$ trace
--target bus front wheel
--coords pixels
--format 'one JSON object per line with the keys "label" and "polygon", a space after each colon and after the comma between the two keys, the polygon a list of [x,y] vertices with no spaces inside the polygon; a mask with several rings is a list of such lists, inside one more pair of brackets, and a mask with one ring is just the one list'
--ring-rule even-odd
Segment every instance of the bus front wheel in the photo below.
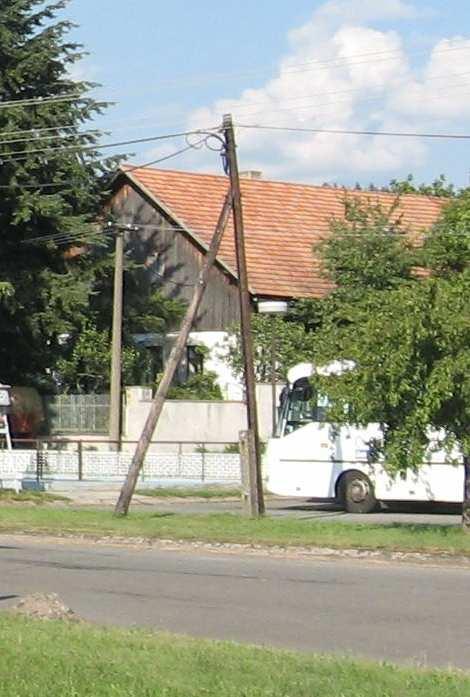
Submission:
{"label": "bus front wheel", "polygon": [[365,514],[373,512],[377,507],[377,501],[375,497],[373,486],[369,478],[361,472],[357,471],[352,471],[344,473],[339,482],[338,488],[339,500],[347,512],[352,513],[360,513]]}

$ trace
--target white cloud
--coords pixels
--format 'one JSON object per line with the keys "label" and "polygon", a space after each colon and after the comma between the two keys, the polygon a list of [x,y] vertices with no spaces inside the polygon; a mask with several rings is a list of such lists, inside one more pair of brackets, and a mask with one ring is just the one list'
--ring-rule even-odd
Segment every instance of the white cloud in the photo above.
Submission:
{"label": "white cloud", "polygon": [[[411,3],[397,0],[331,0],[318,8],[309,22],[289,34],[290,52],[280,61],[277,74],[260,88],[248,88],[240,95],[194,111],[189,120],[189,127],[201,127],[220,122],[223,113],[232,113],[236,122],[244,124],[267,124],[318,129],[410,131],[419,129],[428,119],[437,117],[448,121],[438,127],[454,125],[457,120],[470,114],[470,84],[465,88],[465,69],[470,57],[470,39],[459,37],[443,39],[435,45],[423,67],[414,68],[398,31],[379,30],[370,25],[377,20],[412,19],[420,13]],[[241,167],[263,169],[267,177],[312,181],[360,179],[384,176],[405,168],[410,171],[426,162],[429,147],[423,140],[305,133],[301,134],[241,129],[239,133]]]}
{"label": "white cloud", "polygon": [[394,101],[393,108],[405,116],[413,116],[438,117],[451,120],[456,118],[461,119],[470,116],[470,70],[468,66],[470,55],[470,40],[463,37],[455,37],[441,40],[437,43],[432,51],[428,62],[421,77],[417,76],[410,79],[401,91],[393,95]]}

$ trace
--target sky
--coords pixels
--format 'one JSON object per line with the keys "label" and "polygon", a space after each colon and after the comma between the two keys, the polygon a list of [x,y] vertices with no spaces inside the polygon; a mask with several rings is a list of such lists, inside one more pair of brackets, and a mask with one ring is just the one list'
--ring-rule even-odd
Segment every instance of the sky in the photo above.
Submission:
{"label": "sky", "polygon": [[[197,0],[118,2],[114,0],[71,0],[64,15],[78,24],[72,37],[83,44],[90,54],[74,68],[73,75],[102,84],[93,95],[115,103],[98,122],[111,133],[102,140],[110,142],[209,128],[221,123],[223,113],[232,113],[236,125],[240,168],[262,170],[264,178],[308,183],[373,184],[380,186],[413,173],[418,181],[430,182],[442,173],[459,187],[470,184],[470,140],[436,140],[248,129],[242,125],[264,125],[291,128],[470,134],[470,15],[465,0],[276,0]],[[222,173],[220,154],[204,145],[158,165],[167,168]],[[142,163],[171,154],[188,145],[183,137],[162,142],[119,149],[130,154],[132,163]],[[200,139],[190,136],[191,144]]]}

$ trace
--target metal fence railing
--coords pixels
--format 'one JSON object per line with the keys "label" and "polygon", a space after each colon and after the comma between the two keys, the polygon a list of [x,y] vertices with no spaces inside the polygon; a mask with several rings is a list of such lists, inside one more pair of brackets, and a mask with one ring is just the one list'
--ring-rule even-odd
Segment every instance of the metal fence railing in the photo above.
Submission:
{"label": "metal fence railing", "polygon": [[88,394],[84,395],[66,394],[65,395],[49,396],[44,397],[44,402],[48,426],[50,433],[67,434],[77,434],[82,433],[95,434],[104,434],[108,432],[109,414],[109,394]]}
{"label": "metal fence railing", "polygon": [[[0,450],[0,480],[4,479],[7,473],[17,472],[17,479],[33,478],[40,482],[50,480],[89,481],[106,481],[123,480],[128,471],[136,445],[135,441],[111,442],[107,440],[76,440],[53,438],[40,438],[36,439],[17,439],[13,441],[13,450]],[[156,480],[160,479],[209,481],[218,482],[240,482],[240,457],[237,443],[202,443],[183,441],[178,442],[160,441],[152,443],[146,456],[140,480]]]}

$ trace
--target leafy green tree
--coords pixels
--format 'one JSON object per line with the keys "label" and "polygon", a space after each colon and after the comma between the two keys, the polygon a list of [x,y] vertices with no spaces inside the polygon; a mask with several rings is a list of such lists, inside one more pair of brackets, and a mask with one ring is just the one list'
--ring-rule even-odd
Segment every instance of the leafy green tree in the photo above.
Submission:
{"label": "leafy green tree", "polygon": [[87,241],[96,238],[95,218],[101,202],[102,188],[100,181],[114,163],[101,160],[96,146],[100,134],[86,125],[105,107],[88,96],[91,84],[71,79],[70,68],[82,56],[81,47],[66,40],[71,23],[56,20],[56,15],[68,2],[45,3],[41,0],[3,0],[0,7],[0,194],[0,279],[12,290],[0,305],[0,361],[3,379],[15,384],[51,385],[51,373],[60,354],[60,336],[74,331],[86,314],[94,276],[90,255],[73,253],[78,240]]}
{"label": "leafy green tree", "polygon": [[[90,126],[91,120],[107,106],[90,97],[91,83],[71,79],[70,69],[82,56],[82,47],[67,40],[70,22],[57,20],[57,13],[67,6],[68,0],[53,3],[40,0],[4,0],[0,7],[0,215],[0,277],[3,291],[0,306],[0,360],[2,379],[14,384],[32,384],[49,391],[60,385],[64,389],[107,389],[109,335],[112,315],[113,238],[102,235],[96,223],[106,192],[107,175],[114,170],[118,158],[101,159],[98,147],[100,133]],[[132,333],[161,331],[180,314],[176,301],[163,298],[157,287],[146,282],[139,264],[129,261],[127,265],[124,335],[125,339],[123,374],[125,380],[134,382],[151,373],[148,354],[133,345]]]}
{"label": "leafy green tree", "polygon": [[[455,445],[459,445],[465,467],[464,524],[470,526],[470,255],[468,219],[470,199],[465,191],[444,211],[441,219],[427,237],[419,255],[428,268],[428,275],[420,279],[410,272],[416,260],[416,253],[394,234],[395,244],[401,245],[395,268],[398,272],[389,284],[375,283],[376,274],[388,277],[390,236],[372,229],[366,216],[358,227],[362,234],[350,237],[350,250],[345,245],[339,255],[337,233],[323,249],[327,265],[339,285],[329,302],[334,311],[329,314],[316,336],[312,358],[317,364],[335,360],[353,360],[355,368],[338,376],[315,378],[316,385],[331,399],[330,418],[339,423],[350,421],[359,424],[378,422],[383,425],[384,439],[379,448],[390,471],[397,472],[419,466],[434,443],[436,431],[440,434],[441,445],[449,451]],[[380,254],[373,255],[374,263],[381,268],[365,283],[362,252],[368,249],[367,239],[375,234],[376,244],[384,247],[384,264]],[[349,272],[342,277],[341,270],[345,266]],[[355,292],[363,283],[362,292]]]}
{"label": "leafy green tree", "polygon": [[168,395],[168,399],[179,400],[197,400],[212,401],[223,400],[223,396],[220,388],[216,381],[217,375],[211,371],[201,373],[197,373],[190,376],[185,383],[179,385],[175,385],[170,388]]}
{"label": "leafy green tree", "polygon": [[[270,317],[264,314],[254,314],[252,318],[252,331],[255,354],[255,374],[257,382],[272,382],[272,353],[274,336],[274,349],[276,369],[276,380],[284,381],[290,367],[306,359],[310,350],[309,334],[300,318],[300,312],[306,321],[315,322],[311,319],[307,321],[307,311],[299,309],[299,316],[294,315],[284,318],[277,316]],[[232,329],[227,341],[228,351],[228,361],[235,374],[241,376],[243,372],[243,360],[240,330],[238,325]]]}
{"label": "leafy green tree", "polygon": [[[114,241],[111,237],[107,246],[94,251],[94,257],[98,259],[95,264],[95,278],[92,288],[85,324],[68,337],[63,349],[63,354],[57,366],[57,377],[59,389],[71,392],[76,391],[88,393],[98,391],[105,392],[110,388],[111,324],[113,297],[113,268],[111,263]],[[181,319],[186,305],[181,301],[164,296],[160,288],[160,283],[151,277],[144,264],[134,258],[134,240],[130,239],[126,245],[124,278],[122,379],[123,385],[153,385],[161,368],[160,359],[150,350],[136,344],[135,336],[139,334],[151,334],[164,335]]]}
{"label": "leafy green tree", "polygon": [[453,184],[448,182],[445,175],[441,175],[434,180],[431,184],[416,184],[413,175],[409,174],[405,180],[397,180],[395,179],[390,182],[389,190],[400,195],[405,194],[418,194],[441,197],[442,198],[452,198],[456,196],[458,192]]}
{"label": "leafy green tree", "polygon": [[[110,335],[108,330],[100,330],[94,324],[86,323],[65,357],[58,360],[56,379],[60,390],[64,392],[79,393],[102,393],[109,391],[110,379],[111,349]],[[122,379],[124,385],[131,385],[152,384],[157,369],[152,363],[152,355],[146,349],[137,347],[132,341],[123,345],[122,362]]]}

